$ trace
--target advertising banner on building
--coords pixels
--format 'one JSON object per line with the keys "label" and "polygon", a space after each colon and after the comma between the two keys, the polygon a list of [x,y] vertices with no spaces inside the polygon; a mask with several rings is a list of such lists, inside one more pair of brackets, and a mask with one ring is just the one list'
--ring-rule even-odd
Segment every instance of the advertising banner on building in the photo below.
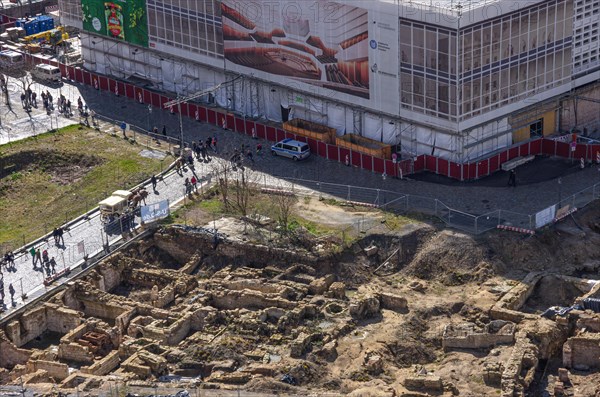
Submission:
{"label": "advertising banner on building", "polygon": [[[320,0],[312,2],[300,2],[285,0],[278,2],[258,1],[222,0],[221,11],[226,68],[280,83],[292,89],[375,108],[397,112],[398,106],[398,53],[397,8],[388,16],[383,14],[389,10],[366,10],[372,3],[360,2],[335,2]],[[382,86],[373,88],[373,78]],[[374,54],[375,58],[370,60],[370,54]]]}
{"label": "advertising banner on building", "polygon": [[154,221],[168,217],[170,213],[169,202],[168,200],[164,200],[157,203],[152,204],[141,207],[141,216],[142,222],[146,223]]}
{"label": "advertising banner on building", "polygon": [[330,2],[298,2],[285,0],[280,2],[248,2],[236,0],[222,0],[221,5],[225,58],[230,62],[244,67],[283,77],[288,81],[303,83],[338,91],[369,99],[368,28],[368,13],[366,9]]}
{"label": "advertising banner on building", "polygon": [[102,0],[81,0],[83,17],[83,29],[92,33],[103,35],[113,39],[125,41],[138,46],[148,47],[148,26],[146,0],[114,0],[110,1]]}

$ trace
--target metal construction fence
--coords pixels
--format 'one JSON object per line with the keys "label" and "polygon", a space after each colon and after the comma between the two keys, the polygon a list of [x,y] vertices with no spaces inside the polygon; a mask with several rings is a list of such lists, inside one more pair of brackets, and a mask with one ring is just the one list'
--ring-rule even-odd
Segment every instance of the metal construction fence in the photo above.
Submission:
{"label": "metal construction fence", "polygon": [[[436,217],[449,226],[473,234],[480,234],[496,228],[500,225],[514,227],[533,231],[547,224],[540,225],[536,218],[537,212],[532,214],[526,214],[505,210],[496,210],[479,215],[471,214],[449,207],[438,199],[380,189],[362,187],[295,178],[283,177],[288,184],[275,184],[266,177],[262,183],[264,187],[280,189],[292,189],[298,194],[312,194],[317,191],[319,195],[325,195],[353,203],[399,213],[420,213]],[[572,210],[581,209],[600,197],[600,182],[567,197],[549,206],[557,209],[566,207]],[[553,222],[559,220],[555,218]]]}

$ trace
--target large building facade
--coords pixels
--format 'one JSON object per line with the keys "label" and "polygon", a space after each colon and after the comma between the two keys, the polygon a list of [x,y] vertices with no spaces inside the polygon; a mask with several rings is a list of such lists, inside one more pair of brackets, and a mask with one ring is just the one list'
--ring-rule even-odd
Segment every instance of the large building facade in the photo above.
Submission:
{"label": "large building facade", "polygon": [[[246,115],[280,121],[286,117],[297,117],[335,127],[339,134],[352,133],[399,146],[405,155],[431,154],[459,162],[471,161],[534,135],[545,135],[556,132],[561,124],[553,101],[570,92],[600,79],[600,0],[538,0],[520,1],[490,0],[427,0],[331,1],[155,0],[105,1],[97,0],[59,0],[63,23],[82,28],[82,49],[87,69],[125,79],[136,78],[160,89],[188,95],[237,78],[235,82],[200,99]],[[525,109],[527,116],[516,116]]]}

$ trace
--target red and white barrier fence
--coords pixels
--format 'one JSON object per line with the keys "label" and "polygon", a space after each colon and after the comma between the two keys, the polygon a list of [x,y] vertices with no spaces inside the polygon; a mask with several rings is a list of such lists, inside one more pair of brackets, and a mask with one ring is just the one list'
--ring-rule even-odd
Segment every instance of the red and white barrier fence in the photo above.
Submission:
{"label": "red and white barrier fence", "polygon": [[534,235],[536,231],[529,229],[511,226],[503,225],[498,225],[497,228],[499,229],[517,232],[527,234]]}

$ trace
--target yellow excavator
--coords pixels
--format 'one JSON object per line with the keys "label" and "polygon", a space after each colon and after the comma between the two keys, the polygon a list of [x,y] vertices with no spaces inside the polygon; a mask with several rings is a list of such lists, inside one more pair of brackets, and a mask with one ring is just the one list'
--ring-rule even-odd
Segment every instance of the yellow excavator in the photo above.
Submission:
{"label": "yellow excavator", "polygon": [[40,33],[27,36],[22,39],[26,44],[29,51],[33,53],[35,52],[39,52],[40,46],[42,44],[50,45],[55,46],[59,45],[69,38],[69,35],[65,31],[64,27],[58,26],[57,28],[46,31]]}

